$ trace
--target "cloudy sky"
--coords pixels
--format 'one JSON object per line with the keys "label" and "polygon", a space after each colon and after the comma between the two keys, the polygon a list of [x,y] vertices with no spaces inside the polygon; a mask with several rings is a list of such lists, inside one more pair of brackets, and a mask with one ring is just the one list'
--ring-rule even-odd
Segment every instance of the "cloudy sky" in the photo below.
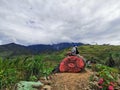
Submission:
{"label": "cloudy sky", "polygon": [[20,44],[26,45],[35,44],[47,44],[65,42],[77,42],[90,43],[95,44],[93,43],[103,44],[103,43],[116,45],[120,45],[120,0],[0,0],[0,44],[4,44],[14,42]]}

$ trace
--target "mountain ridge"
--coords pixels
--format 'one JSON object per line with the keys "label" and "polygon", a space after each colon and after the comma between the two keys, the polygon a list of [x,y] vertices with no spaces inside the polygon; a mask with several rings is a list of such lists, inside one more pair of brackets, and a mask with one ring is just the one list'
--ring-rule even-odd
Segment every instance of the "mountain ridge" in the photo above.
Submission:
{"label": "mountain ridge", "polygon": [[69,48],[75,45],[80,46],[85,44],[81,43],[73,43],[63,42],[65,43],[51,44],[53,45],[47,44],[38,44],[26,46],[14,43],[4,44],[6,45],[0,45],[0,56],[4,56],[2,57],[7,56],[22,55],[30,55],[43,53],[48,52],[58,51],[62,50],[66,48]]}

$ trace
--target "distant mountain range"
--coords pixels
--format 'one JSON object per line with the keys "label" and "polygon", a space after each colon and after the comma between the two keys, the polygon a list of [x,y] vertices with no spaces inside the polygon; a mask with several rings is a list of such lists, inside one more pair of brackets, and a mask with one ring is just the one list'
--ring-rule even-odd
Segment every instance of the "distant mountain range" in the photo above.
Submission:
{"label": "distant mountain range", "polygon": [[67,48],[73,47],[75,45],[80,46],[81,45],[85,45],[82,43],[69,43],[65,42],[65,43],[54,44],[50,45],[41,44],[33,45],[26,46],[13,43],[2,45],[0,45],[0,56],[4,57],[7,56],[24,55],[26,55],[37,54],[47,52],[57,51]]}

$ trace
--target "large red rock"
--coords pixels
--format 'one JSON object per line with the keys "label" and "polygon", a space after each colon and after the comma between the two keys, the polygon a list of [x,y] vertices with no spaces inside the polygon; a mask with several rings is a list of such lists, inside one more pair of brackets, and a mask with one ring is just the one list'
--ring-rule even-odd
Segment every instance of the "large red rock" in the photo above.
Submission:
{"label": "large red rock", "polygon": [[60,64],[59,70],[61,71],[59,72],[72,72],[76,73],[81,71],[83,68],[84,70],[85,64],[82,58],[81,58],[77,56],[69,56],[65,58],[64,58]]}

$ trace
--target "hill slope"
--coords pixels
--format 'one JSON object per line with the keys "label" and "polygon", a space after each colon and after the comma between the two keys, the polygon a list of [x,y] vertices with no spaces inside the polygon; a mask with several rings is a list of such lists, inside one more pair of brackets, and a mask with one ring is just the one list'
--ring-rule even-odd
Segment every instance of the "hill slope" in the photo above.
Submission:
{"label": "hill slope", "polygon": [[41,44],[35,45],[26,46],[13,43],[9,43],[11,44],[1,45],[0,46],[0,56],[5,57],[9,57],[19,55],[23,55],[38,54],[48,52],[59,51],[66,48],[72,47],[73,45],[74,44],[79,45],[77,46],[83,45],[83,43],[62,43],[50,45]]}
{"label": "hill slope", "polygon": [[17,44],[13,43],[9,43],[11,44],[1,45],[0,46],[0,56],[5,57],[7,57],[17,55],[27,55],[32,53],[29,49],[22,45]]}

